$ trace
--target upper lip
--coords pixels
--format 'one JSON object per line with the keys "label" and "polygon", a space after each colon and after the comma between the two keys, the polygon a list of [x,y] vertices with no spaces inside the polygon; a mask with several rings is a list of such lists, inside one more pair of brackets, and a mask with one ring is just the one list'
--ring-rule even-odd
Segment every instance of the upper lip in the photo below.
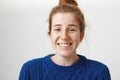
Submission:
{"label": "upper lip", "polygon": [[58,45],[61,44],[73,44],[71,43],[57,43]]}

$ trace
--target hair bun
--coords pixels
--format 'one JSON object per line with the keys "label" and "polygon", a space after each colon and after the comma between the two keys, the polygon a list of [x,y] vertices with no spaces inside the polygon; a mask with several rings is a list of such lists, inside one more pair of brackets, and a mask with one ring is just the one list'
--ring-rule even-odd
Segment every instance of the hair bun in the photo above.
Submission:
{"label": "hair bun", "polygon": [[77,2],[74,0],[59,0],[59,5],[64,4],[68,4],[78,6]]}

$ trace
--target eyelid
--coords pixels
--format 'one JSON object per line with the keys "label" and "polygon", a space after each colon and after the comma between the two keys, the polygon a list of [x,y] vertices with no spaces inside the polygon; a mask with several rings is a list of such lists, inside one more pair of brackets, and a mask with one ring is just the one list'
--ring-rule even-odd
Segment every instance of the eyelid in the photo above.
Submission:
{"label": "eyelid", "polygon": [[73,27],[69,28],[72,29],[77,30],[77,27]]}
{"label": "eyelid", "polygon": [[72,28],[71,27],[70,31],[76,31],[78,29]]}
{"label": "eyelid", "polygon": [[57,31],[57,32],[61,30],[59,27],[55,27],[54,29],[53,27],[53,31]]}

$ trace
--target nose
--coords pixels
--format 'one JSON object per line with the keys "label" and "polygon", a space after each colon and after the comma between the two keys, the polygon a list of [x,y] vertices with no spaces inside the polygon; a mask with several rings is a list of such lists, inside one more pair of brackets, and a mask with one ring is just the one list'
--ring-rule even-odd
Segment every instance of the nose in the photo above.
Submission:
{"label": "nose", "polygon": [[66,30],[63,30],[61,33],[61,39],[64,40],[68,40],[69,38],[69,36]]}

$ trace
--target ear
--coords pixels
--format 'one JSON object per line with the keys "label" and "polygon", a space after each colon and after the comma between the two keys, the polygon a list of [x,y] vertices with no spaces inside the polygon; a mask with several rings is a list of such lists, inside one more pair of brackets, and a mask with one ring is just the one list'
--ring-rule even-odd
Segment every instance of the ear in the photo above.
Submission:
{"label": "ear", "polygon": [[84,36],[84,32],[81,32],[80,35],[80,42],[83,40]]}

